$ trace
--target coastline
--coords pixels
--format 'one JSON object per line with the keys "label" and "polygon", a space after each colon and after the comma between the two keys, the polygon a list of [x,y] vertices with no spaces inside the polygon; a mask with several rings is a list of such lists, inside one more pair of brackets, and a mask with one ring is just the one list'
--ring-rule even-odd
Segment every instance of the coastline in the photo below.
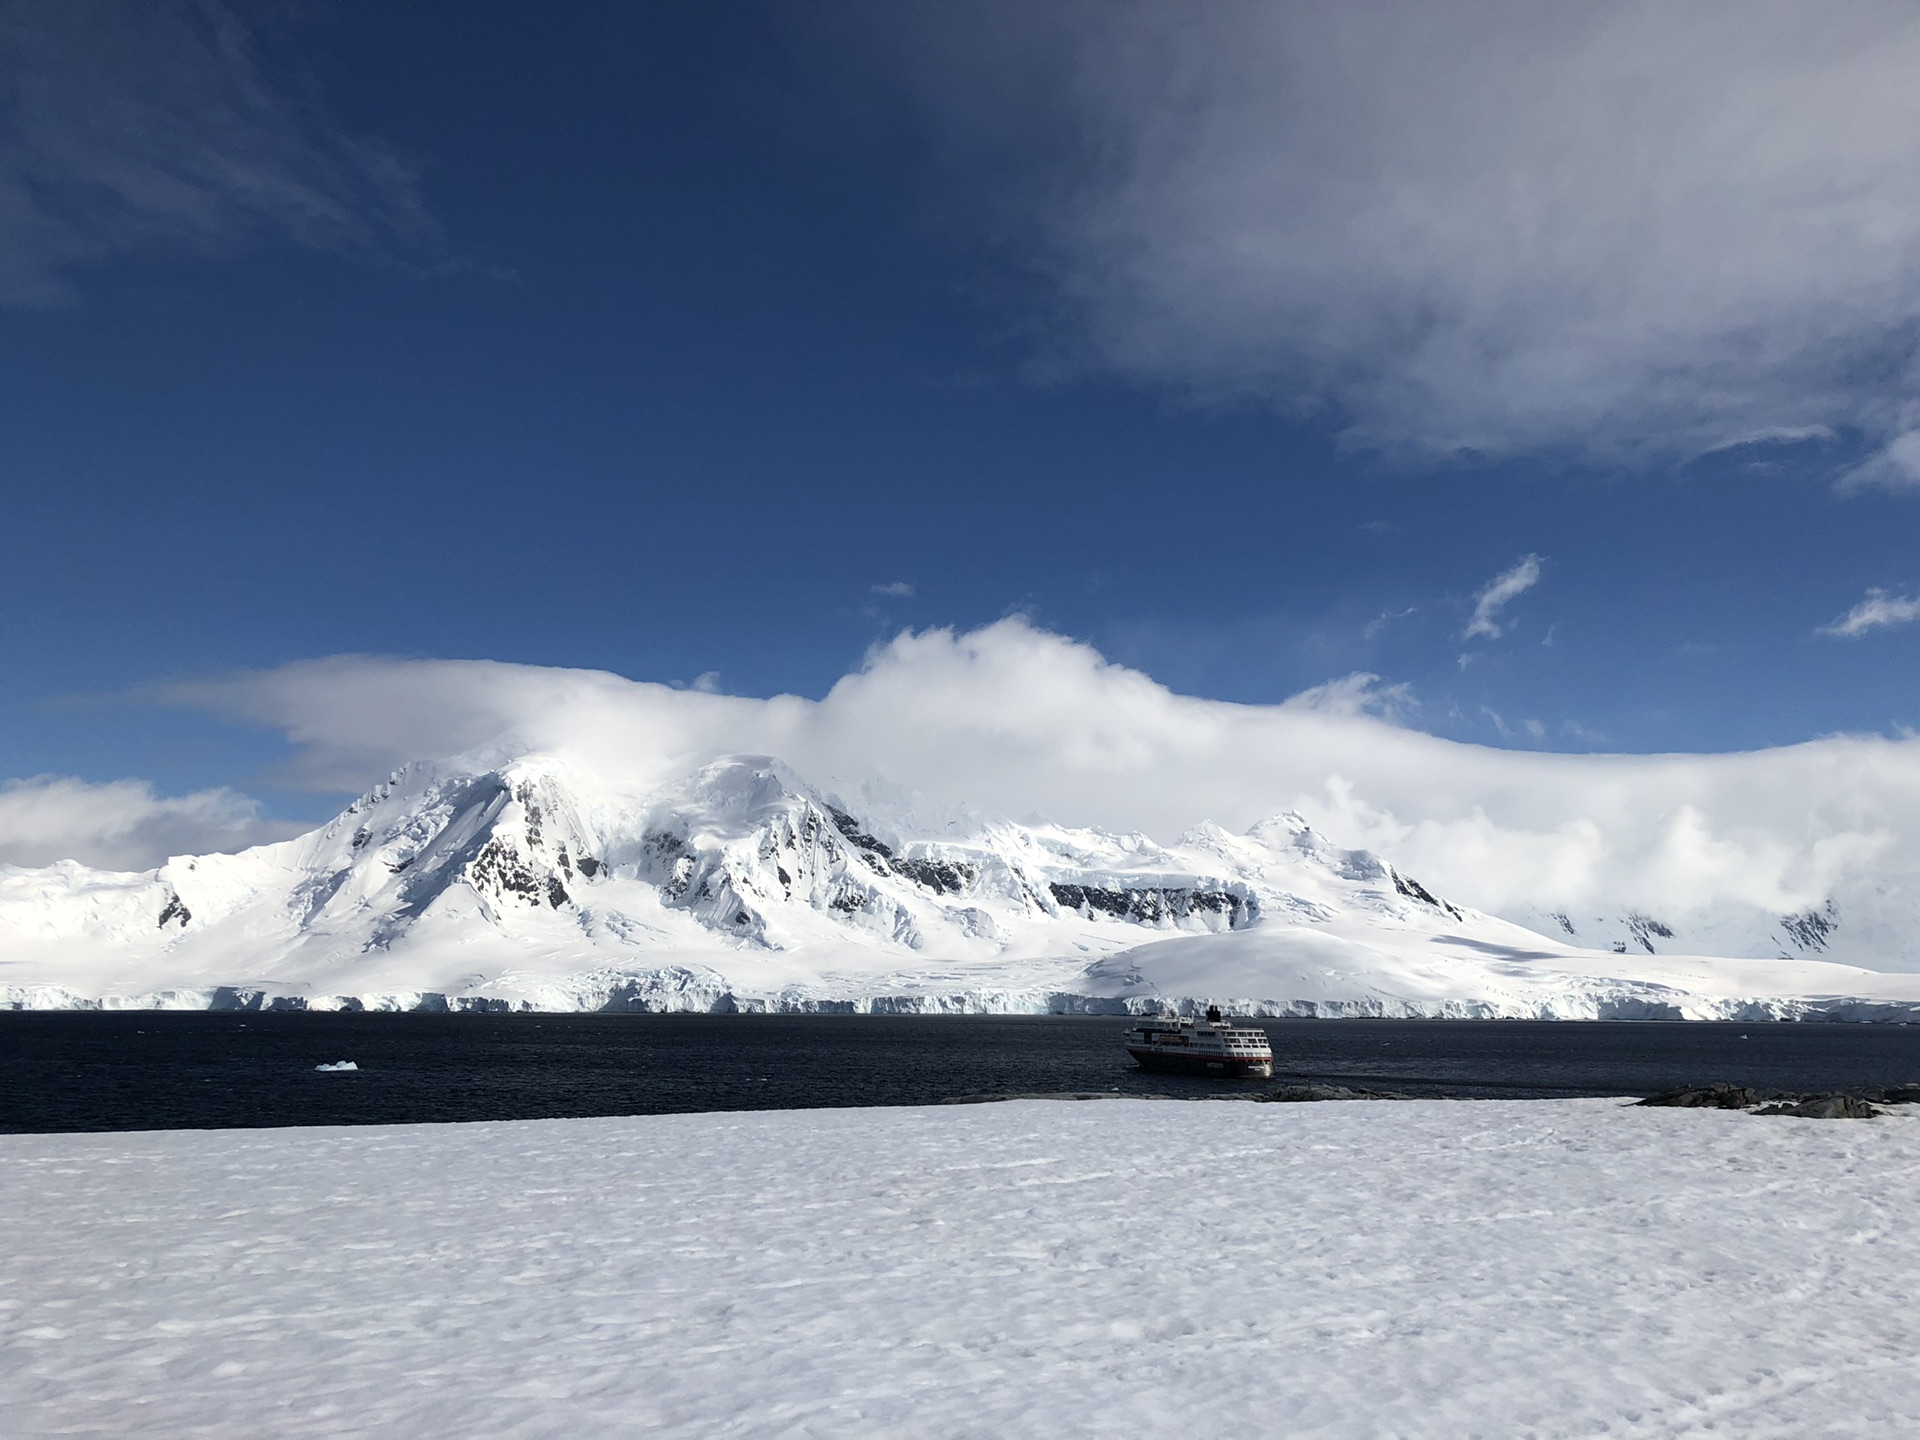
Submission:
{"label": "coastline", "polygon": [[[836,1015],[944,1016],[1202,1016],[1210,1005],[1251,1020],[1320,1019],[1630,1021],[1920,1023],[1920,999],[1855,996],[1702,996],[1680,992],[1652,996],[1642,991],[1571,995],[1528,1004],[1507,999],[1358,996],[1348,999],[1264,999],[1215,994],[1111,996],[1059,991],[974,991],[866,993],[846,995],[740,994],[725,986],[662,986],[646,980],[609,984],[598,975],[530,997],[420,990],[375,991],[350,995],[311,994],[307,986],[228,985],[89,993],[54,984],[0,986],[0,1011],[157,1011],[354,1013]],[[1920,977],[1901,974],[1890,979],[1920,982]]]}

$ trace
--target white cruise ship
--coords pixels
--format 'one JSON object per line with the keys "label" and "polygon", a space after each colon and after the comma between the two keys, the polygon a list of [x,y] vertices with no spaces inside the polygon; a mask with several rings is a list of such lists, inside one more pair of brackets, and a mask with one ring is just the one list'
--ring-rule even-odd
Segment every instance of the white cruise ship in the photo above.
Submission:
{"label": "white cruise ship", "polygon": [[1273,1057],[1268,1035],[1258,1028],[1237,1026],[1222,1017],[1217,1007],[1209,1007],[1205,1022],[1184,1018],[1144,1019],[1123,1037],[1129,1054],[1144,1069],[1219,1076],[1225,1078],[1270,1078],[1273,1072]]}

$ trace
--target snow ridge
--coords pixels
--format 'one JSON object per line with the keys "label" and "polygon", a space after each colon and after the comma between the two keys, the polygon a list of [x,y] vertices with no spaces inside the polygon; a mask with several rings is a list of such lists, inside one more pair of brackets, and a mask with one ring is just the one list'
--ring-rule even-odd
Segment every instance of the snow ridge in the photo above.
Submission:
{"label": "snow ridge", "polygon": [[1675,931],[1656,917],[1627,911],[1620,940],[1582,949],[1584,918],[1543,914],[1533,929],[1453,903],[1369,851],[1341,849],[1289,812],[1237,834],[1203,823],[1167,847],[1140,835],[1015,822],[967,809],[942,809],[873,781],[848,800],[818,789],[773,756],[729,755],[648,793],[627,793],[553,755],[407,765],[307,836],[230,855],[179,857],[145,874],[105,873],[67,862],[38,869],[0,868],[0,1006],[974,1012],[1195,1010],[1217,1000],[1264,1015],[1666,1016],[1903,1018],[1920,1012],[1920,980],[1814,960],[1840,924],[1833,907],[1782,920],[1781,961],[1664,955]]}

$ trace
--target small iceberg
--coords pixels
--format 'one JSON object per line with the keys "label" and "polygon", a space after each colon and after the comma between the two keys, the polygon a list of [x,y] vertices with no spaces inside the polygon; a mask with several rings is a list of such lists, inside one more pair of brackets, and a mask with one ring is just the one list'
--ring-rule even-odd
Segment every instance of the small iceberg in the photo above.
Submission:
{"label": "small iceberg", "polygon": [[343,1060],[333,1063],[324,1063],[314,1066],[315,1071],[322,1072],[357,1071],[357,1063],[349,1060]]}

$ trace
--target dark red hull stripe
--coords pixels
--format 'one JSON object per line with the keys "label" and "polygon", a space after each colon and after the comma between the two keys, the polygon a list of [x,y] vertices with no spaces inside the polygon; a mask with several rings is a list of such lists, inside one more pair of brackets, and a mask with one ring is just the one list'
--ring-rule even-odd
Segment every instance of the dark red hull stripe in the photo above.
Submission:
{"label": "dark red hull stripe", "polygon": [[1227,1058],[1212,1058],[1190,1055],[1170,1055],[1164,1052],[1137,1050],[1130,1048],[1128,1052],[1142,1068],[1214,1074],[1271,1076],[1273,1062],[1269,1059]]}

